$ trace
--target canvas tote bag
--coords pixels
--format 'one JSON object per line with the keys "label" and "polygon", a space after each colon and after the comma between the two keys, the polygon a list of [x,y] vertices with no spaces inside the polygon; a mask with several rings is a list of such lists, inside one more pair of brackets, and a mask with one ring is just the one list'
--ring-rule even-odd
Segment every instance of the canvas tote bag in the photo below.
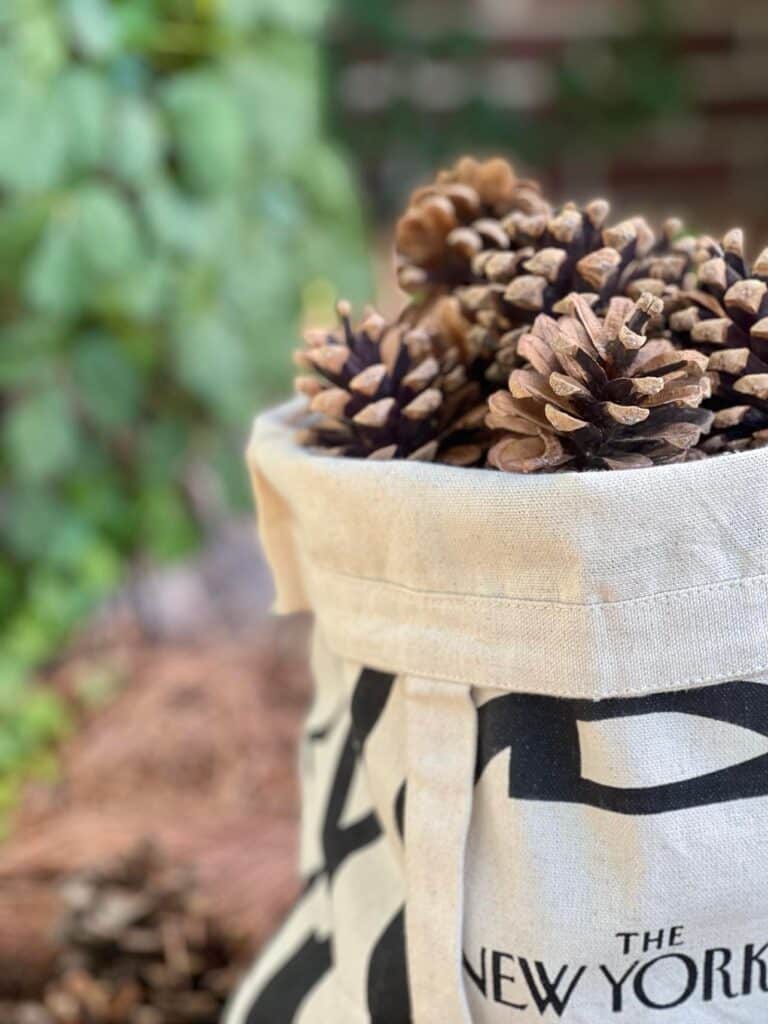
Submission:
{"label": "canvas tote bag", "polygon": [[304,806],[301,836],[303,896],[232,1002],[228,1024],[536,1024],[763,1022],[768,1021],[768,450],[643,471],[525,476],[402,462],[381,463],[320,457],[296,446],[295,403],[258,419],[249,452],[263,541],[276,576],[279,611],[313,610],[316,698],[304,734],[301,762]]}

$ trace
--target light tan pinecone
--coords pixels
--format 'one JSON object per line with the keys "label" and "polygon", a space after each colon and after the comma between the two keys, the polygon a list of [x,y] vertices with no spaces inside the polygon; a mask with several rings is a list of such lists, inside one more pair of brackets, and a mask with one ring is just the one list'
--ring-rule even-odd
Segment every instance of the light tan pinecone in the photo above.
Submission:
{"label": "light tan pinecone", "polygon": [[357,328],[352,327],[348,303],[339,303],[340,332],[310,331],[295,358],[300,368],[315,372],[297,377],[296,389],[308,398],[311,419],[303,442],[328,454],[377,459],[402,458],[470,466],[483,462],[490,437],[484,423],[485,409],[478,383],[469,379],[459,347],[427,326],[415,327],[406,321],[390,324],[373,312]]}
{"label": "light tan pinecone", "polygon": [[610,298],[604,319],[594,314],[588,298],[574,292],[566,301],[570,311],[556,319],[542,314],[537,317],[529,333],[520,338],[518,349],[529,365],[511,372],[508,389],[495,392],[489,400],[488,426],[499,433],[489,453],[489,463],[499,469],[514,472],[635,468],[682,460],[711,425],[712,414],[700,406],[710,392],[705,357],[699,352],[678,351],[666,337],[645,337],[649,323],[662,312],[662,299],[645,292],[636,303],[625,297]]}
{"label": "light tan pinecone", "polygon": [[440,172],[432,183],[413,191],[405,212],[397,222],[395,236],[398,282],[407,293],[423,295],[472,281],[471,260],[485,249],[505,248],[509,241],[501,220],[514,211],[530,215],[549,212],[550,206],[543,198],[538,183],[518,178],[513,166],[501,158],[479,161],[471,157],[463,157],[451,168]]}
{"label": "light tan pinecone", "polygon": [[719,243],[711,238],[701,239],[696,252],[697,266],[696,287],[685,294],[686,306],[671,315],[670,322],[674,337],[680,344],[693,345],[709,355],[709,369],[713,384],[712,407],[715,411],[713,430],[703,447],[709,452],[734,451],[768,445],[768,246],[751,265],[745,258],[743,231],[732,228]]}
{"label": "light tan pinecone", "polygon": [[498,357],[498,342],[488,331],[468,319],[457,296],[449,293],[437,296],[425,304],[413,304],[406,309],[405,316],[414,326],[427,331],[431,337],[437,339],[443,351],[454,350],[461,363],[465,366],[468,378],[478,382],[483,393],[487,394],[495,384],[489,370]]}
{"label": "light tan pinecone", "polygon": [[682,235],[681,221],[669,218],[658,240],[644,218],[634,217],[606,227],[610,207],[606,200],[596,199],[582,207],[568,202],[555,215],[527,217],[514,213],[503,221],[509,236],[509,245],[496,251],[486,250],[473,259],[474,284],[457,290],[465,315],[500,340],[541,313],[558,313],[562,302],[572,291],[593,295],[600,311],[612,295],[625,295],[636,299],[644,291],[663,298],[667,312],[672,308],[682,286],[692,281],[694,237]]}

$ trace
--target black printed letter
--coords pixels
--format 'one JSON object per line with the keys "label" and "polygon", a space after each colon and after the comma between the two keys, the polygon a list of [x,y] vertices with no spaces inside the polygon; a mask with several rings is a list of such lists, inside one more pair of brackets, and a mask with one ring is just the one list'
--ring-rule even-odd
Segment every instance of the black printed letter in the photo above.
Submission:
{"label": "black printed letter", "polygon": [[[698,970],[696,964],[690,957],[680,954],[666,954],[647,963],[640,969],[634,979],[634,988],[636,996],[643,1006],[655,1009],[667,1009],[676,1007],[684,1003],[691,995],[695,989],[698,977]],[[653,1000],[649,997],[644,988],[645,976],[652,967],[666,960],[677,960],[685,967],[687,976],[685,986],[680,996],[671,1002],[660,1003]]]}
{"label": "black printed letter", "polygon": [[486,947],[481,947],[481,974],[477,974],[465,953],[463,955],[463,964],[466,971],[483,996],[487,996],[486,954]]}
{"label": "black printed letter", "polygon": [[532,996],[540,1013],[543,1014],[551,1006],[560,1017],[563,1013],[576,987],[587,968],[582,965],[578,970],[562,996],[558,994],[558,989],[569,969],[567,965],[563,964],[553,982],[549,977],[543,963],[535,960],[535,967],[542,990],[540,991],[527,959],[519,956],[518,961]]}
{"label": "black printed letter", "polygon": [[621,1012],[623,1008],[623,1004],[622,989],[624,984],[638,966],[639,961],[635,961],[620,979],[615,979],[605,965],[600,965],[600,970],[612,986],[612,1008],[613,1012]]}
{"label": "black printed letter", "polygon": [[[715,971],[721,976],[723,994],[728,998],[732,998],[737,994],[732,991],[731,980],[727,967],[733,957],[729,950],[721,948],[715,948],[706,950],[704,965],[703,1000],[711,1001],[713,997]],[[718,954],[721,959],[721,963],[715,967],[715,958]]]}
{"label": "black printed letter", "polygon": [[742,995],[749,995],[752,990],[753,967],[757,965],[759,969],[759,985],[762,992],[768,991],[768,965],[762,958],[768,948],[768,942],[756,952],[753,943],[745,946],[744,959]]}
{"label": "black printed letter", "polygon": [[493,980],[494,1000],[499,1003],[517,1009],[522,1010],[526,1009],[528,1004],[519,1004],[507,1001],[503,998],[502,991],[502,984],[504,981],[515,982],[514,976],[502,974],[502,960],[506,959],[514,963],[514,957],[506,953],[494,950],[492,956],[492,966]]}

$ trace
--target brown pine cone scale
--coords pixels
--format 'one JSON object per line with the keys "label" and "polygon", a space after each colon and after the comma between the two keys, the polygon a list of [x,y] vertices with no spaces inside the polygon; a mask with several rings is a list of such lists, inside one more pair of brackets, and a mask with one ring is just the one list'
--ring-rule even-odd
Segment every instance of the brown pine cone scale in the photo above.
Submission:
{"label": "brown pine cone scale", "polygon": [[678,237],[682,230],[680,221],[669,219],[659,240],[643,218],[634,217],[610,226],[604,226],[611,207],[605,200],[596,199],[582,207],[567,202],[550,220],[513,214],[504,221],[511,243],[506,251],[483,251],[473,261],[474,283],[458,292],[468,318],[499,335],[531,320],[540,313],[559,313],[559,304],[573,291],[594,294],[600,307],[613,295],[626,295],[636,300],[645,291],[667,300],[674,298],[691,270],[694,240],[689,236]]}
{"label": "brown pine cone scale", "polygon": [[508,390],[495,392],[489,400],[488,426],[498,432],[498,439],[489,453],[489,463],[499,469],[518,472],[632,468],[682,460],[710,427],[713,415],[699,406],[709,393],[705,358],[699,353],[676,350],[666,337],[646,338],[647,325],[661,313],[662,300],[645,292],[637,302],[621,297],[611,298],[604,319],[595,314],[586,298],[574,292],[568,299],[569,312],[556,319],[540,314],[529,333],[522,336],[517,347],[527,366],[511,371]]}
{"label": "brown pine cone scale", "polygon": [[768,441],[768,247],[750,265],[744,256],[743,233],[737,228],[726,233],[721,243],[708,238],[700,240],[696,256],[698,263],[696,286],[683,294],[687,304],[670,316],[670,326],[679,344],[694,345],[709,355],[709,369],[713,384],[712,406],[716,411],[712,435],[703,446],[712,453],[764,446]]}
{"label": "brown pine cone scale", "polygon": [[479,385],[469,380],[457,348],[427,330],[415,328],[406,323],[389,324],[374,312],[356,329],[351,326],[349,304],[339,303],[342,332],[309,332],[305,347],[295,355],[298,366],[315,371],[313,375],[297,377],[296,388],[308,398],[311,418],[304,441],[328,454],[377,459],[402,458],[472,465],[482,461],[488,444],[482,416],[474,412],[481,399]]}
{"label": "brown pine cone scale", "polygon": [[471,260],[485,249],[503,249],[509,246],[509,238],[500,220],[515,210],[530,215],[549,211],[549,204],[542,198],[539,185],[532,181],[519,179],[513,167],[501,158],[480,161],[465,156],[451,168],[440,172],[433,183],[413,191],[407,209],[396,225],[396,247],[398,255],[398,280],[402,288],[409,293],[428,293],[467,283],[472,279]]}

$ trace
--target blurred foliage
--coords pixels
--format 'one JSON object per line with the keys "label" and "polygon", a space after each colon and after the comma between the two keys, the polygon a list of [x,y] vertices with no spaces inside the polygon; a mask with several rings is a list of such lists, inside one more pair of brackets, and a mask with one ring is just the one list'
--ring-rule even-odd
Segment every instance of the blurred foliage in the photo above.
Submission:
{"label": "blurred foliage", "polygon": [[250,414],[258,404],[287,386],[288,359],[303,301],[326,303],[339,291],[358,299],[369,290],[361,216],[349,170],[323,130],[324,69],[316,37],[332,0],[5,0],[0,11],[0,667],[0,804],[3,780],[65,726],[56,698],[27,688],[28,671],[49,657],[77,620],[119,582],[130,559],[175,557],[197,544],[201,529],[193,482],[206,474],[228,501],[245,495],[242,450]]}

